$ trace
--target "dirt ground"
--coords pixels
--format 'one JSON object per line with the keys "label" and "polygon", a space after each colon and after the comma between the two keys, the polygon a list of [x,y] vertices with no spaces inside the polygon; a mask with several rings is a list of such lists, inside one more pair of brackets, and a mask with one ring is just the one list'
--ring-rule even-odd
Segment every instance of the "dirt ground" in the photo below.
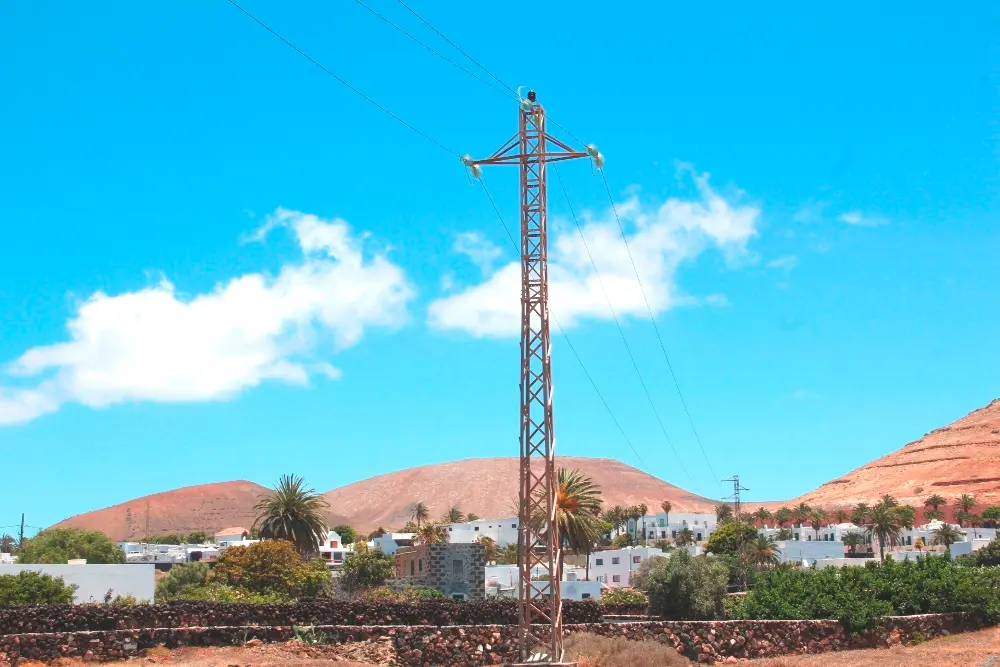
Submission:
{"label": "dirt ground", "polygon": [[888,649],[874,649],[787,657],[757,660],[750,663],[754,667],[899,667],[903,665],[926,665],[934,667],[1000,667],[1000,629],[993,628],[977,632],[960,634],[932,640],[918,645],[905,647],[898,646]]}
{"label": "dirt ground", "polygon": [[[388,665],[392,654],[390,645],[385,640],[338,646],[308,646],[297,642],[217,648],[182,648],[171,651],[161,648],[153,649],[147,657],[106,664],[115,665],[162,664],[181,667],[310,667],[335,664],[339,667],[367,667]],[[913,646],[840,652],[764,659],[746,662],[753,667],[898,667],[902,665],[930,665],[934,667],[1000,667],[1000,627],[986,630],[944,637]],[[63,659],[54,663],[54,667],[83,667],[92,663]],[[40,663],[20,663],[19,667],[45,667]]]}

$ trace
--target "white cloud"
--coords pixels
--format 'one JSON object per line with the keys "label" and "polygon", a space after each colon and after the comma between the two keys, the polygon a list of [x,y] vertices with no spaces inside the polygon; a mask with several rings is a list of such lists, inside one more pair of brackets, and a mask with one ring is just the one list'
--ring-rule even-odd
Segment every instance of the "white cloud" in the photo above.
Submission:
{"label": "white cloud", "polygon": [[342,219],[330,220],[279,208],[253,238],[259,238],[275,227],[287,227],[294,233],[303,254],[302,261],[284,265],[276,276],[254,273],[239,276],[207,293],[185,299],[167,279],[139,291],[113,295],[97,292],[80,304],[68,325],[69,341],[30,349],[6,368],[9,383],[16,375],[38,383],[32,388],[0,388],[0,425],[26,422],[72,401],[96,408],[131,400],[175,402],[225,399],[268,380],[297,384],[308,383],[311,373],[336,378],[341,373],[320,353],[342,350],[359,342],[368,327],[395,327],[406,321],[407,305],[414,293],[401,269],[381,254],[365,254],[361,242]]}
{"label": "white cloud", "polygon": [[798,266],[799,260],[795,255],[788,255],[787,256],[783,256],[768,262],[766,267],[781,270],[788,272]]}
{"label": "white cloud", "polygon": [[[683,166],[681,171],[692,178],[699,196],[692,200],[672,198],[658,205],[645,203],[634,193],[617,207],[629,238],[629,247],[654,314],[691,300],[681,296],[674,280],[679,263],[695,258],[710,246],[720,249],[730,263],[748,257],[747,242],[755,235],[759,209],[751,205],[732,204],[709,187],[709,174],[699,174]],[[576,228],[566,225],[550,229],[549,269],[551,310],[566,329],[584,319],[611,319],[601,280],[619,316],[646,315],[646,305],[611,209],[596,214],[584,213],[582,224],[585,240],[600,272],[600,282],[593,269],[585,247]],[[516,336],[520,321],[520,263],[511,262],[490,273],[485,281],[430,303],[429,320],[435,328],[464,330],[476,336]],[[710,302],[720,303],[718,294]]]}
{"label": "white cloud", "polygon": [[478,231],[458,233],[454,245],[454,250],[466,256],[483,271],[484,275],[489,273],[492,269],[494,262],[501,256],[502,252],[497,246],[487,239]]}
{"label": "white cloud", "polygon": [[887,224],[887,220],[883,218],[874,216],[868,216],[857,210],[854,210],[843,213],[838,216],[838,220],[847,224],[857,226],[877,226]]}

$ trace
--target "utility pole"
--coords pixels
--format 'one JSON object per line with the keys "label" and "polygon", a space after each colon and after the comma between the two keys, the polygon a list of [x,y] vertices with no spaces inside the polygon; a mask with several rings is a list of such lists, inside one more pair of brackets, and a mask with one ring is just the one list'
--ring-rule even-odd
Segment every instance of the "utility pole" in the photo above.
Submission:
{"label": "utility pole", "polygon": [[748,491],[751,489],[741,486],[738,475],[734,474],[732,477],[720,481],[733,482],[734,492],[732,496],[734,508],[734,517],[738,526],[740,526],[742,522],[741,511],[741,506],[740,491]]}
{"label": "utility pole", "polygon": [[22,514],[19,533],[19,540],[18,545],[19,551],[23,544],[25,529],[25,515],[23,512]]}
{"label": "utility pole", "polygon": [[[533,90],[519,104],[517,133],[488,158],[477,161],[467,155],[461,159],[474,177],[480,178],[482,165],[517,164],[520,169],[521,338],[520,347],[520,369],[519,570],[519,637],[520,659],[533,665],[563,664],[562,611],[558,568],[561,544],[555,519],[557,483],[555,467],[555,443],[553,419],[547,249],[547,163],[589,157],[599,165],[603,159],[594,145],[588,146],[585,152],[572,149],[546,132],[546,115]],[[539,566],[547,569],[550,581],[532,581],[532,572]]]}

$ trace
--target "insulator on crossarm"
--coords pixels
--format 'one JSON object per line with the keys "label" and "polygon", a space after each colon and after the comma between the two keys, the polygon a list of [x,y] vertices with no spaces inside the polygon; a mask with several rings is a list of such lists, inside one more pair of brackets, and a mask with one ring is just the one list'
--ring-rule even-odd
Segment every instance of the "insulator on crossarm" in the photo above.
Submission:
{"label": "insulator on crossarm", "polygon": [[586,148],[586,152],[592,159],[595,166],[599,169],[603,168],[604,164],[604,156],[598,149],[595,144],[589,144]]}
{"label": "insulator on crossarm", "polygon": [[482,173],[481,166],[475,163],[471,155],[467,154],[461,157],[462,162],[467,168],[472,176],[477,179],[481,178]]}

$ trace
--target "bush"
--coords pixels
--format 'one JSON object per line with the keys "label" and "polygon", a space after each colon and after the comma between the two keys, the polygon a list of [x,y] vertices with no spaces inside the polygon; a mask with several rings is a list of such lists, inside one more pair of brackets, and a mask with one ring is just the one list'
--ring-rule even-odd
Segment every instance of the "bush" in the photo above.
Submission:
{"label": "bush", "polygon": [[318,559],[308,564],[304,562],[292,543],[284,540],[267,540],[250,545],[228,547],[217,561],[213,573],[213,579],[218,582],[254,595],[287,599],[296,599],[300,597],[314,597],[331,585],[332,580],[324,561]]}
{"label": "bush", "polygon": [[202,531],[194,531],[187,535],[185,539],[186,543],[193,544],[205,544],[209,543],[210,539],[206,533]]}
{"label": "bush", "polygon": [[167,575],[156,582],[155,601],[160,603],[187,597],[193,589],[205,586],[208,582],[210,574],[209,566],[205,563],[196,563],[175,564],[169,571]]}
{"label": "bush", "polygon": [[178,599],[196,601],[219,602],[232,602],[262,604],[282,602],[284,598],[278,594],[265,594],[255,593],[220,583],[216,581],[212,581],[204,585],[187,589]]}
{"label": "bush", "polygon": [[702,556],[691,557],[686,551],[678,551],[663,563],[659,563],[650,571],[646,581],[646,590],[652,612],[669,620],[713,620],[724,616],[723,599],[726,595],[729,570],[725,565],[713,558]]}
{"label": "bush", "polygon": [[383,586],[387,580],[395,575],[395,559],[378,549],[361,548],[354,555],[347,558],[341,568],[341,583],[346,590],[351,592],[363,589]]}
{"label": "bush", "polygon": [[567,659],[576,661],[582,667],[685,667],[692,664],[672,648],[656,641],[631,641],[621,638],[608,638],[598,635],[586,633],[568,635],[564,643]]}
{"label": "bush", "polygon": [[749,524],[742,524],[738,525],[733,521],[726,521],[719,525],[715,531],[711,534],[705,546],[705,550],[714,554],[725,554],[736,555],[740,553],[744,544],[757,539],[758,532],[754,526]]}
{"label": "bush", "polygon": [[57,578],[43,573],[32,571],[22,571],[15,575],[0,575],[0,605],[30,605],[53,604],[72,604],[77,585],[67,585],[61,577]]}
{"label": "bush", "polygon": [[762,576],[760,583],[737,604],[734,613],[737,617],[753,619],[837,619],[853,634],[872,628],[882,616],[964,612],[986,623],[994,623],[1000,620],[1000,571],[989,569],[959,567],[946,556],[928,556],[917,560],[897,563],[889,559],[885,563],[818,570],[776,570]]}
{"label": "bush", "polygon": [[442,593],[435,589],[413,586],[415,587],[407,587],[400,590],[392,590],[386,587],[375,588],[365,592],[360,599],[370,602],[384,601],[403,602],[417,602],[427,599],[436,599],[444,597]]}
{"label": "bush", "polygon": [[667,558],[662,556],[651,556],[641,563],[638,569],[633,572],[631,576],[631,583],[634,588],[643,591],[647,590],[649,573],[656,567],[666,562]]}
{"label": "bush", "polygon": [[606,589],[602,591],[600,600],[602,604],[609,605],[630,605],[639,606],[648,604],[648,600],[645,594],[639,590],[627,588],[618,588],[616,589]]}
{"label": "bush", "polygon": [[962,557],[963,564],[981,567],[993,567],[1000,566],[1000,539],[994,539],[986,546]]}
{"label": "bush", "polygon": [[18,563],[63,564],[72,559],[86,559],[88,564],[113,564],[126,562],[124,552],[103,533],[96,531],[88,531],[69,528],[49,528],[38,533],[35,537],[25,539],[18,552]]}

